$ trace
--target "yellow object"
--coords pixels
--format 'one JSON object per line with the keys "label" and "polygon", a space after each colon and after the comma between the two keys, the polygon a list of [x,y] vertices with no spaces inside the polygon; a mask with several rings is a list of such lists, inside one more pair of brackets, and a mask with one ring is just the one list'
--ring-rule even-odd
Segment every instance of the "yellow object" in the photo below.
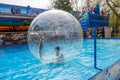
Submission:
{"label": "yellow object", "polygon": [[115,76],[117,73],[117,71],[114,67],[113,72]]}
{"label": "yellow object", "polygon": [[85,14],[84,16],[84,20],[87,18]]}

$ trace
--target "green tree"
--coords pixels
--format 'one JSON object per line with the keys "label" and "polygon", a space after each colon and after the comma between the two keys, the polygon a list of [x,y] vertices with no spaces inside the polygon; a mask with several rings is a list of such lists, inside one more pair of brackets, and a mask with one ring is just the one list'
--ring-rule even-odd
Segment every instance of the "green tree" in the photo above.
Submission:
{"label": "green tree", "polygon": [[112,13],[110,16],[109,22],[110,20],[110,26],[112,27],[116,27],[117,22],[117,18],[115,14]]}
{"label": "green tree", "polygon": [[120,28],[119,30],[120,27],[119,28],[120,25],[120,0],[106,0],[106,2],[110,9],[111,14],[110,15],[110,26],[114,28],[114,35],[116,38],[118,33],[119,35],[120,31]]}
{"label": "green tree", "polygon": [[114,27],[115,26],[119,26],[120,24],[120,0],[106,0],[106,2],[112,12],[112,14],[110,16],[110,25]]}
{"label": "green tree", "polygon": [[73,10],[71,6],[72,5],[70,1],[71,0],[54,0],[54,8],[57,9],[61,10],[68,11],[68,12]]}
{"label": "green tree", "polygon": [[120,6],[120,0],[106,0],[106,2],[107,4],[115,15],[120,18],[120,12],[119,14]]}

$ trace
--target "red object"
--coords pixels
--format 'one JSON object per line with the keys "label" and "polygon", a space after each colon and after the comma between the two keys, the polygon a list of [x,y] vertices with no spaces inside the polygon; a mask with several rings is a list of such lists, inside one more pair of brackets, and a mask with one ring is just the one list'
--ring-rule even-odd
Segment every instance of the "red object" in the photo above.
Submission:
{"label": "red object", "polygon": [[105,14],[105,13],[103,9],[101,11],[102,16],[103,15]]}
{"label": "red object", "polygon": [[91,13],[94,12],[94,8],[93,7],[89,7],[91,8],[89,9]]}

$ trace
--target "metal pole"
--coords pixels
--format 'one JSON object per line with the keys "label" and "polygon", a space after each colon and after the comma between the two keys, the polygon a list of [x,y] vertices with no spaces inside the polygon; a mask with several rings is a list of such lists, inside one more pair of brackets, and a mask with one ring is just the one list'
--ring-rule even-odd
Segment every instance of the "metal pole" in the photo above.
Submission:
{"label": "metal pole", "polygon": [[94,27],[94,68],[96,68],[96,27]]}
{"label": "metal pole", "polygon": [[98,68],[97,65],[97,54],[96,43],[97,31],[95,30],[97,30],[95,26],[94,29],[94,68],[99,70],[102,71],[102,69]]}

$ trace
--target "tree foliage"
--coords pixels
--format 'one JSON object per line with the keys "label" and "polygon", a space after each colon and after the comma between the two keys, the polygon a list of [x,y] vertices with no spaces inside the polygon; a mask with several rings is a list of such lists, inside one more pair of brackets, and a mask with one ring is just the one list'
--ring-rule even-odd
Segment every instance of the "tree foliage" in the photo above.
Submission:
{"label": "tree foliage", "polygon": [[106,2],[112,12],[110,15],[110,26],[115,27],[115,26],[119,26],[120,24],[120,0],[106,0]]}
{"label": "tree foliage", "polygon": [[72,5],[70,1],[71,0],[54,0],[54,8],[57,9],[61,10],[68,11],[68,12],[73,10],[71,5]]}
{"label": "tree foliage", "polygon": [[115,15],[120,18],[120,10],[119,12],[120,8],[120,0],[106,0],[106,2],[107,4]]}
{"label": "tree foliage", "polygon": [[115,14],[111,15],[110,16],[110,20],[109,18],[110,24],[111,27],[116,27],[117,22],[117,18]]}

